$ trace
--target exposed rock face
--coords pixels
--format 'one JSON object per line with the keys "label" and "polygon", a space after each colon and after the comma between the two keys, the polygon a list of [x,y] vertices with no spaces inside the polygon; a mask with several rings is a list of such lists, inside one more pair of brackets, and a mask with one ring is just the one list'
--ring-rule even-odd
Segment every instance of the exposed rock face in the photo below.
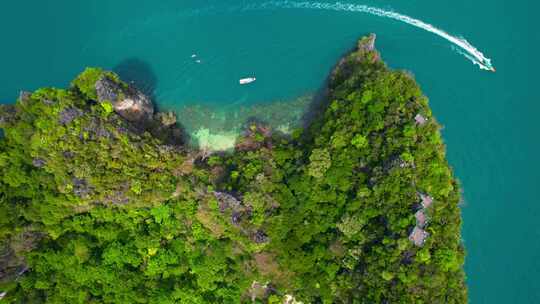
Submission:
{"label": "exposed rock face", "polygon": [[73,191],[75,195],[82,198],[87,197],[92,191],[91,187],[88,185],[87,181],[83,179],[74,178],[72,179],[73,185]]}
{"label": "exposed rock face", "polygon": [[[132,85],[127,84],[118,79],[114,74],[102,73],[92,86],[95,88],[95,97],[92,92],[86,94],[100,103],[106,102],[111,104],[113,111],[126,121],[131,123],[132,130],[136,132],[148,131],[156,138],[162,141],[168,145],[180,146],[184,141],[184,134],[182,129],[177,123],[176,115],[172,112],[162,113],[156,113],[151,98],[146,95],[140,90]],[[108,137],[111,135],[106,132],[98,128],[92,131],[98,137]]]}
{"label": "exposed rock face", "polygon": [[14,120],[16,115],[16,111],[14,106],[12,105],[0,105],[0,127],[2,127],[8,124]]}
{"label": "exposed rock face", "polygon": [[235,149],[239,151],[243,151],[256,150],[265,147],[271,149],[272,147],[272,143],[271,138],[272,134],[271,129],[269,126],[258,123],[254,123],[246,129],[243,135],[236,144]]}
{"label": "exposed rock face", "polygon": [[[29,269],[26,263],[25,254],[35,249],[38,245],[40,240],[44,238],[46,234],[39,232],[25,229],[25,230],[12,236],[12,237],[9,241],[0,243],[0,284],[4,284],[16,280]],[[0,301],[1,299],[2,292],[0,293]]]}
{"label": "exposed rock face", "polygon": [[233,211],[231,215],[231,222],[235,225],[239,225],[242,219],[242,217],[243,213],[235,211]]}
{"label": "exposed rock face", "polygon": [[373,61],[371,62],[379,61],[380,59],[380,55],[375,48],[376,35],[372,33],[368,36],[363,38],[358,42],[358,47],[357,45],[359,55],[358,59],[361,59],[367,55],[367,59]]}
{"label": "exposed rock face", "polygon": [[252,301],[254,304],[256,301],[256,299],[262,299],[266,300],[271,293],[275,292],[275,291],[272,286],[269,285],[269,283],[263,284],[257,281],[253,281],[250,289],[249,290],[249,294]]}
{"label": "exposed rock face", "polygon": [[220,210],[223,214],[227,209],[233,209],[231,210],[236,211],[241,208],[242,203],[236,198],[233,196],[227,193],[223,192],[216,192],[215,190],[214,194],[213,192],[214,196],[218,201]]}
{"label": "exposed rock face", "polygon": [[133,122],[142,122],[150,120],[154,112],[154,108],[150,99],[140,91],[133,87],[124,88],[114,81],[107,77],[103,77],[96,82],[95,87],[99,102],[108,101],[112,103],[115,112],[127,120]]}
{"label": "exposed rock face", "polygon": [[63,110],[59,115],[59,121],[60,123],[65,125],[70,123],[71,122],[75,119],[83,115],[83,113],[80,109],[76,108],[71,108],[71,107]]}
{"label": "exposed rock face", "polygon": [[283,303],[286,304],[303,304],[303,302],[297,301],[294,297],[294,296],[287,294],[284,299]]}
{"label": "exposed rock face", "polygon": [[253,233],[251,237],[254,242],[258,244],[265,243],[269,241],[269,239],[267,235],[262,231],[260,230],[258,230],[254,233]]}
{"label": "exposed rock face", "polygon": [[351,74],[359,62],[367,62],[374,63],[381,60],[380,53],[375,49],[376,34],[371,34],[368,36],[363,38],[358,41],[356,50],[349,55],[341,59],[332,72],[330,76],[330,83],[334,84],[328,88],[331,92],[334,87],[336,87],[344,81],[351,77]]}
{"label": "exposed rock face", "polygon": [[175,113],[171,111],[167,112],[161,112],[156,114],[156,117],[158,120],[162,125],[167,127],[172,126],[177,123],[177,118]]}
{"label": "exposed rock face", "polygon": [[375,46],[376,34],[373,33],[368,36],[361,39],[358,43],[358,49],[359,51],[368,52],[373,51],[375,50]]}
{"label": "exposed rock face", "polygon": [[229,194],[224,192],[213,192],[214,196],[218,201],[220,212],[223,213],[230,211],[231,213],[230,219],[232,224],[236,225],[240,224],[244,216],[246,216],[249,212],[249,211],[240,200]]}
{"label": "exposed rock face", "polygon": [[260,244],[267,243],[271,240],[264,231],[250,225],[247,220],[251,219],[252,213],[252,209],[250,206],[246,206],[243,202],[230,194],[223,192],[214,191],[213,194],[218,201],[219,209],[222,214],[226,213],[230,214],[230,222],[237,227],[242,227],[243,231],[250,239],[253,243]]}
{"label": "exposed rock face", "polygon": [[24,91],[20,91],[19,96],[19,100],[20,102],[24,102],[28,101],[31,97],[31,92]]}
{"label": "exposed rock face", "polygon": [[40,158],[34,158],[32,162],[32,163],[35,167],[40,168],[44,167],[46,165],[46,161]]}

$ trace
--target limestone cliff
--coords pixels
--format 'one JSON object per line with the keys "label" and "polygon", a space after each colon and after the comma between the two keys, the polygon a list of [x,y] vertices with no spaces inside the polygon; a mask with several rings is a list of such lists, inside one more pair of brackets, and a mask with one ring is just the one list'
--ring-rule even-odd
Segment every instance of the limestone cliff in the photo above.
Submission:
{"label": "limestone cliff", "polygon": [[131,86],[123,87],[113,80],[106,76],[102,76],[95,84],[95,88],[99,102],[111,102],[116,113],[117,113],[128,121],[135,122],[147,121],[152,118],[154,111],[154,106],[149,98],[136,88]]}

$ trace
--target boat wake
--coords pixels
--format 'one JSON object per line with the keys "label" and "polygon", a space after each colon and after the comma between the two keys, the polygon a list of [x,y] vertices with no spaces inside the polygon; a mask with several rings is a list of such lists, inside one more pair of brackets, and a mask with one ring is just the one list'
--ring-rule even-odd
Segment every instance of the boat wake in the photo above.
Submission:
{"label": "boat wake", "polygon": [[379,8],[362,5],[337,2],[333,3],[314,2],[302,1],[304,2],[284,1],[272,1],[264,3],[249,5],[243,9],[285,8],[296,9],[306,9],[327,10],[353,12],[360,12],[396,20],[430,32],[452,43],[456,50],[465,57],[484,70],[495,71],[490,59],[484,56],[484,54],[462,37],[456,37],[430,24],[403,14],[392,11],[387,11]]}

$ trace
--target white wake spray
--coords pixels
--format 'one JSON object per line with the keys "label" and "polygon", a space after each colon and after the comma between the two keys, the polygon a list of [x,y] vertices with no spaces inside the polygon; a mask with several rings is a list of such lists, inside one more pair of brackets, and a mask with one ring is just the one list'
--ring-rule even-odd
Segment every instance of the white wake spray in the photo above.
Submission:
{"label": "white wake spray", "polygon": [[275,1],[260,4],[250,5],[244,9],[279,8],[307,9],[330,10],[337,11],[360,12],[397,20],[435,34],[445,39],[454,45],[459,47],[458,52],[463,55],[484,70],[495,71],[495,69],[491,63],[491,59],[485,57],[483,53],[463,38],[454,36],[432,25],[419,20],[396,12],[384,10],[379,8],[364,5],[341,3],[342,2],[331,3],[313,2]]}

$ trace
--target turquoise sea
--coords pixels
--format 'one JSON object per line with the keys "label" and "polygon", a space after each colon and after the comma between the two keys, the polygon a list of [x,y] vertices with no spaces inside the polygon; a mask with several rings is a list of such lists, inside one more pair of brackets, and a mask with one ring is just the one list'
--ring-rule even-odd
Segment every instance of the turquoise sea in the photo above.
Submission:
{"label": "turquoise sea", "polygon": [[[412,71],[429,99],[435,115],[444,127],[443,133],[448,149],[448,158],[463,186],[463,236],[468,252],[466,266],[471,303],[540,303],[540,185],[540,126],[539,122],[540,102],[538,86],[540,65],[536,57],[540,50],[539,20],[540,2],[529,0],[428,1],[424,0],[395,1],[387,0],[343,0],[343,3],[369,5],[415,17],[453,34],[464,37],[494,62],[496,74],[481,70],[453,48],[451,43],[434,34],[396,20],[345,10],[315,9],[314,1],[307,1],[303,8],[290,8],[290,4],[235,0],[186,0],[138,1],[118,0],[70,1],[66,0],[46,1],[3,1],[0,13],[0,102],[12,103],[20,90],[32,90],[42,86],[66,87],[71,79],[86,66],[98,66],[114,70],[152,94],[161,109],[178,111],[187,104],[210,105],[218,110],[233,110],[255,104],[267,104],[277,100],[291,100],[319,90],[333,64],[353,46],[358,37],[371,32],[378,33],[377,46],[390,67]],[[238,79],[255,75],[258,81],[248,86],[238,86]]]}

